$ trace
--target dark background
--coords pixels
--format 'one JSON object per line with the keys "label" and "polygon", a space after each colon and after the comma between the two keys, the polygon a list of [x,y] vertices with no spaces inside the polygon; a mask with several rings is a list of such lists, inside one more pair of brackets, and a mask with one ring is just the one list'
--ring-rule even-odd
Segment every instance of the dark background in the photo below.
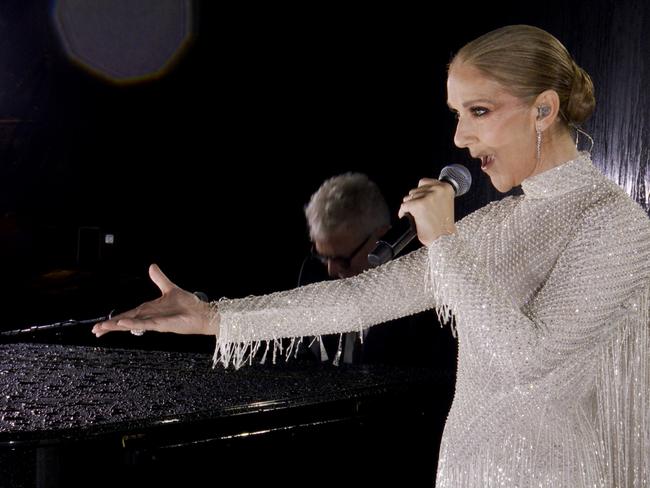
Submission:
{"label": "dark background", "polygon": [[[448,5],[442,10],[390,6],[235,6],[207,0],[192,3],[193,35],[171,68],[155,79],[128,84],[115,84],[72,62],[61,45],[53,18],[58,3],[32,0],[4,0],[0,9],[0,142],[0,252],[3,329],[105,314],[113,308],[124,309],[157,295],[147,276],[147,266],[154,261],[181,287],[203,291],[214,298],[266,293],[295,286],[300,265],[309,248],[302,207],[325,178],[346,171],[364,171],[381,186],[395,214],[402,196],[423,176],[435,176],[448,163],[468,163],[476,179],[472,192],[458,199],[459,218],[498,196],[467,156],[452,146],[454,120],[445,103],[446,63],[462,44],[491,29],[511,23],[529,23],[545,28],[562,40],[596,83],[598,109],[586,129],[595,137],[594,162],[645,206],[647,202],[648,85],[650,60],[649,9],[643,0],[579,2],[485,2],[482,6]],[[114,234],[115,244],[103,244],[104,234]]]}

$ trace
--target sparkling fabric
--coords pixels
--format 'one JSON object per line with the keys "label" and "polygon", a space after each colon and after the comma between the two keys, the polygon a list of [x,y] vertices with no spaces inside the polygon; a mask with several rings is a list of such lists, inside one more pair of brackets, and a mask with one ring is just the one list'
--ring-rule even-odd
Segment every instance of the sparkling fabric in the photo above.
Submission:
{"label": "sparkling fabric", "polygon": [[274,357],[282,352],[279,338],[311,335],[354,330],[435,306],[442,318],[451,320],[460,341],[456,390],[441,445],[436,487],[641,487],[650,485],[650,387],[648,311],[650,303],[650,222],[645,212],[618,187],[599,173],[584,152],[577,159],[523,181],[524,195],[494,202],[458,222],[458,234],[437,239],[433,244],[354,278],[322,283],[265,296],[217,302],[222,325],[214,361],[238,367],[250,360],[254,351],[263,346]]}

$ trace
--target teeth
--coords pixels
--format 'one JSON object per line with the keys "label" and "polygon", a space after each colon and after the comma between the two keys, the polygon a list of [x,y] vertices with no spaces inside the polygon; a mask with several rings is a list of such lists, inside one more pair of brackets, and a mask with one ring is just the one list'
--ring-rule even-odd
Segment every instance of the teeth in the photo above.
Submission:
{"label": "teeth", "polygon": [[488,164],[492,162],[493,158],[490,154],[489,156],[481,156],[481,165],[483,168],[487,166]]}

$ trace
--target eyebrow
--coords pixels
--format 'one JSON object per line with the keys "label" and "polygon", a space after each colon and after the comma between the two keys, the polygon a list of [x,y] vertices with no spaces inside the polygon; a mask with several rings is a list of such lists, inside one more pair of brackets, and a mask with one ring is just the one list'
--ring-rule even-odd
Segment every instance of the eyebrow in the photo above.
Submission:
{"label": "eyebrow", "polygon": [[[487,99],[483,99],[479,98],[480,99],[474,99],[463,103],[463,107],[466,108],[470,106],[482,103],[494,104],[492,103],[495,103]],[[448,106],[452,111],[455,110],[449,103],[449,101],[446,102]]]}

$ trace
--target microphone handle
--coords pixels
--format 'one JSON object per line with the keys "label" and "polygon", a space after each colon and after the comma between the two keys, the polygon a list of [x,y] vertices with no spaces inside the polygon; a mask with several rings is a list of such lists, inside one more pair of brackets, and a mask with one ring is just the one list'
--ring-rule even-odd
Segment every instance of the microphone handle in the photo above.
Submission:
{"label": "microphone handle", "polygon": [[371,266],[375,267],[385,263],[392,259],[401,252],[404,247],[410,243],[417,234],[415,221],[411,214],[407,213],[402,218],[408,220],[409,226],[396,240],[394,245],[384,240],[377,241],[376,245],[372,252],[368,254],[368,261]]}
{"label": "microphone handle", "polygon": [[399,254],[403,249],[407,245],[415,238],[417,234],[417,230],[414,218],[412,216],[410,213],[405,213],[404,216],[409,222],[409,226],[407,230],[400,236],[394,246],[392,246],[394,256]]}

